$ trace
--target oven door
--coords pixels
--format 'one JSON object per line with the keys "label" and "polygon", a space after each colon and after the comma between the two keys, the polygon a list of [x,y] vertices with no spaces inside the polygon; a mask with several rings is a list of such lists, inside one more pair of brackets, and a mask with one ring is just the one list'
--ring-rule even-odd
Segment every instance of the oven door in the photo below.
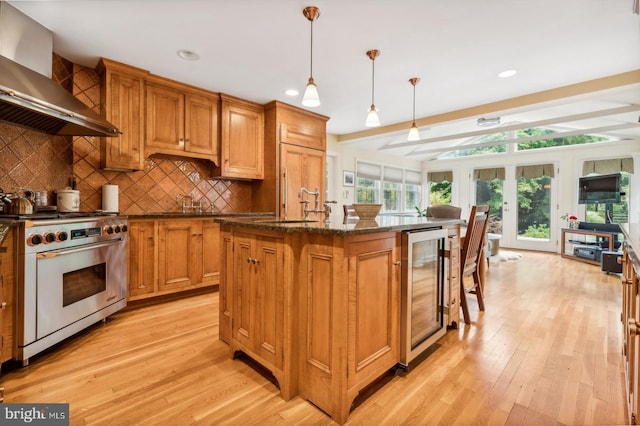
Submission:
{"label": "oven door", "polygon": [[70,249],[56,250],[37,254],[36,338],[40,339],[125,298],[126,294],[126,248],[124,240],[113,240]]}

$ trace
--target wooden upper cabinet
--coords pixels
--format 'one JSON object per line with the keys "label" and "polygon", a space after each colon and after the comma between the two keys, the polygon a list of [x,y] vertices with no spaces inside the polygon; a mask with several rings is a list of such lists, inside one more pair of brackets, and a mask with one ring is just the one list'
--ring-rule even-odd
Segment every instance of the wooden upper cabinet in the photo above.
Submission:
{"label": "wooden upper cabinet", "polygon": [[101,168],[109,170],[130,171],[143,169],[144,153],[143,149],[144,133],[144,79],[146,75],[144,71],[106,59],[101,59],[97,67],[97,71],[101,76],[101,112],[104,118],[118,128],[121,133],[115,137],[104,137],[100,138],[101,156]]}
{"label": "wooden upper cabinet", "polygon": [[264,175],[264,113],[263,106],[226,95],[221,94],[221,133],[220,162],[219,167],[215,169],[215,174],[222,177],[245,179],[263,179]]}
{"label": "wooden upper cabinet", "polygon": [[326,151],[326,131],[309,127],[304,127],[304,125],[299,125],[287,123],[280,123],[280,142],[290,144]]}
{"label": "wooden upper cabinet", "polygon": [[207,159],[218,163],[218,112],[219,96],[215,93],[197,90],[188,86],[182,86],[169,80],[156,82],[160,78],[154,79],[146,83],[146,114],[145,149],[147,154],[159,153]]}

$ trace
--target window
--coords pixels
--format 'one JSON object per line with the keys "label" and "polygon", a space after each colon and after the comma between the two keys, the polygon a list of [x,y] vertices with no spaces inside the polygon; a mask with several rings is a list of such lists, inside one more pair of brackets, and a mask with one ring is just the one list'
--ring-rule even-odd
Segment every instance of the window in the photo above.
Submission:
{"label": "window", "polygon": [[415,206],[420,206],[422,187],[422,173],[418,171],[401,169],[396,167],[379,165],[357,161],[356,168],[356,203],[383,203],[382,212],[400,212],[415,211]]}
{"label": "window", "polygon": [[429,190],[429,205],[450,205],[452,196],[452,187],[453,175],[452,171],[445,171],[441,172],[428,172]]}
{"label": "window", "polygon": [[414,210],[416,206],[419,207],[421,206],[422,178],[422,173],[417,171],[407,170],[405,172],[405,187],[404,185],[405,194],[404,201],[405,199],[404,209],[405,211]]}
{"label": "window", "polygon": [[[516,144],[516,150],[521,151],[535,149],[586,144],[609,141],[610,139],[595,136],[587,135],[553,137],[556,132],[552,130],[540,128],[531,128],[527,129],[518,130],[517,135],[518,139],[525,138],[534,139],[529,141]],[[540,136],[548,136],[548,138],[541,139]]]}
{"label": "window", "polygon": [[356,190],[356,203],[379,203],[380,198],[381,174],[382,169],[380,165],[358,162],[357,165]]}
{"label": "window", "polygon": [[507,139],[507,133],[505,132],[486,135],[472,142],[470,140],[463,142],[468,146],[479,145],[476,147],[471,147],[454,151],[450,151],[438,157],[443,159],[491,154],[504,153],[506,152],[506,145],[500,142]]}
{"label": "window", "polygon": [[398,212],[402,210],[401,202],[402,198],[401,196],[403,180],[403,170],[391,167],[384,167],[383,193],[384,205],[384,211],[393,212]]}

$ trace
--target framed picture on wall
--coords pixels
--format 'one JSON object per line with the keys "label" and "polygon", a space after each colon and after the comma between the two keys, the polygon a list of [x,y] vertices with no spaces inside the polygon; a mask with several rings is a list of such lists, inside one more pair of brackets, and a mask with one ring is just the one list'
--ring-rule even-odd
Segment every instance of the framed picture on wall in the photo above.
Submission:
{"label": "framed picture on wall", "polygon": [[354,186],[354,181],[355,177],[354,176],[354,172],[345,170],[344,172],[343,170],[343,186],[347,186],[352,187]]}

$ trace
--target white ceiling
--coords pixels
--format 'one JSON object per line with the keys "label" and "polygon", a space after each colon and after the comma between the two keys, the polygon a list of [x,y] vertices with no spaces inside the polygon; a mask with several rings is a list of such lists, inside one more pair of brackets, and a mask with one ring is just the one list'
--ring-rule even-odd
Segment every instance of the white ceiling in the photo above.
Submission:
{"label": "white ceiling", "polygon": [[[309,76],[309,23],[301,12],[306,5],[319,6],[321,16],[314,24],[314,47],[313,74],[323,103],[312,110],[330,117],[328,132],[340,135],[340,139],[368,149],[378,149],[390,144],[405,142],[412,115],[412,87],[407,80],[412,77],[422,78],[416,89],[416,117],[427,117],[640,69],[640,16],[631,12],[634,0],[369,0],[53,0],[45,1],[9,1],[13,5],[54,32],[54,52],[77,63],[93,67],[101,56],[136,66],[176,80],[262,103],[276,99],[299,106],[302,96],[290,97],[283,92],[293,87],[302,93]],[[524,107],[495,110],[504,123],[529,122],[640,103],[640,81],[623,87]],[[422,144],[387,150],[390,154],[422,159],[438,154],[434,150],[464,142],[468,134],[433,143],[428,140],[453,133],[476,132],[475,117],[421,126]],[[639,110],[584,120],[554,124],[559,131],[638,123]],[[375,62],[375,100],[383,128],[365,132],[364,122],[371,99],[371,61],[365,54],[370,49],[381,50]],[[601,130],[601,134],[640,139],[640,128]],[[175,52],[184,48],[200,54],[200,61],[182,61]],[[507,69],[517,69],[516,76],[501,80],[496,74]]]}

